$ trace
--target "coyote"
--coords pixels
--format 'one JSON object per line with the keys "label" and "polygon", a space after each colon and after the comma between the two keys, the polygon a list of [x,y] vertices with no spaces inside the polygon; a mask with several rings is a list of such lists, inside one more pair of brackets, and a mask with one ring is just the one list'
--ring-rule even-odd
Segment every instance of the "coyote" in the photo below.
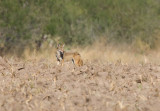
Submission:
{"label": "coyote", "polygon": [[58,64],[61,63],[59,64],[63,65],[64,61],[68,60],[72,60],[73,64],[77,66],[82,66],[83,64],[83,62],[79,53],[77,52],[68,52],[64,51],[64,45],[62,45],[58,44],[57,47],[56,56]]}

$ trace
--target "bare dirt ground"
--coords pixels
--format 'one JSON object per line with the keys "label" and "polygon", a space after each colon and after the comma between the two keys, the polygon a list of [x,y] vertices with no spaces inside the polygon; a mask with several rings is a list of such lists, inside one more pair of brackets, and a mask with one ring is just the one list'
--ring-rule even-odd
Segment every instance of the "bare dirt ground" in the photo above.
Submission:
{"label": "bare dirt ground", "polygon": [[139,64],[133,65],[122,64],[121,62],[113,63],[104,63],[102,64],[97,62],[93,63],[91,62],[86,62],[84,66],[80,67],[75,67],[70,63],[65,63],[63,67],[58,66],[54,63],[48,60],[31,60],[25,61],[13,59],[5,60],[1,58],[0,61],[0,111],[160,111],[160,65],[149,64]]}

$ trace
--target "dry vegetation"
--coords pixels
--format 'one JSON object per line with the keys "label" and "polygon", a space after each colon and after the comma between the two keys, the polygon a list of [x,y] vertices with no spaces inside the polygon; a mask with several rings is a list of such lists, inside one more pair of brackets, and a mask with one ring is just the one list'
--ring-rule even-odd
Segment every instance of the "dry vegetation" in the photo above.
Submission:
{"label": "dry vegetation", "polygon": [[[133,64],[143,64],[148,63],[159,64],[160,62],[160,48],[159,48],[152,50],[148,49],[148,50],[142,48],[141,52],[137,51],[139,49],[131,45],[123,44],[125,45],[119,44],[108,44],[103,37],[99,39],[91,45],[89,45],[85,47],[78,47],[74,46],[68,47],[70,46],[65,46],[65,50],[68,51],[75,52],[73,51],[78,51],[81,55],[83,59],[86,63],[87,61],[102,62],[110,62],[114,63],[118,61],[116,60],[120,60],[122,63]],[[53,62],[57,61],[56,60],[55,55],[56,48],[54,47],[50,47],[44,43],[41,48],[41,51],[37,52],[36,51],[36,50],[25,49],[24,54],[23,52],[23,57],[25,60],[32,59],[41,59],[46,58]],[[9,57],[10,57],[14,55],[15,57],[18,56],[13,54],[8,56]],[[143,52],[142,50],[144,50],[146,50]]]}
{"label": "dry vegetation", "polygon": [[[104,48],[104,44],[95,43],[99,45],[94,45],[94,51],[92,47],[86,48],[82,50],[80,49],[75,49],[80,51],[85,62],[85,65],[81,67],[76,67],[70,62],[66,62],[63,67],[56,65],[54,54],[54,49],[52,54],[44,50],[43,54],[30,53],[26,49],[25,54],[25,59],[18,59],[14,57],[6,58],[0,58],[0,107],[1,111],[69,111],[135,111],[158,111],[160,103],[160,67],[158,64],[158,54],[155,56],[154,52],[152,57],[145,55],[140,55],[136,56],[133,52],[129,52],[121,50],[116,50],[112,46]],[[157,60],[157,63],[149,58],[151,58]]]}
{"label": "dry vegetation", "polygon": [[[159,111],[160,107],[160,44],[160,0],[0,0],[0,111]],[[59,42],[66,43],[66,51],[70,49],[80,52],[85,65],[81,67],[76,67],[71,62],[65,62],[64,66],[56,66],[55,50],[54,46]]]}

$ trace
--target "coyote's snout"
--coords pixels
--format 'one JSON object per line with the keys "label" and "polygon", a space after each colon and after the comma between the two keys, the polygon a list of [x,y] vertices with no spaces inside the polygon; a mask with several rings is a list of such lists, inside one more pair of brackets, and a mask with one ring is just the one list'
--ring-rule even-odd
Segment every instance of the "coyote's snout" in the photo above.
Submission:
{"label": "coyote's snout", "polygon": [[81,55],[77,52],[68,52],[64,51],[64,45],[62,45],[58,44],[57,47],[56,56],[58,63],[61,63],[59,64],[63,65],[64,61],[68,60],[72,60],[73,63],[77,66],[82,66],[83,64],[83,60],[82,62]]}

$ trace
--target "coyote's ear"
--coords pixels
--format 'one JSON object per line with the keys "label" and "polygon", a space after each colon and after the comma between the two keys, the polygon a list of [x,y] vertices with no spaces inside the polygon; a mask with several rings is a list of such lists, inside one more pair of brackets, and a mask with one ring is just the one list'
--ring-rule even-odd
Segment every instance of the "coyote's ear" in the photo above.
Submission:
{"label": "coyote's ear", "polygon": [[62,47],[64,48],[65,44],[64,43]]}

